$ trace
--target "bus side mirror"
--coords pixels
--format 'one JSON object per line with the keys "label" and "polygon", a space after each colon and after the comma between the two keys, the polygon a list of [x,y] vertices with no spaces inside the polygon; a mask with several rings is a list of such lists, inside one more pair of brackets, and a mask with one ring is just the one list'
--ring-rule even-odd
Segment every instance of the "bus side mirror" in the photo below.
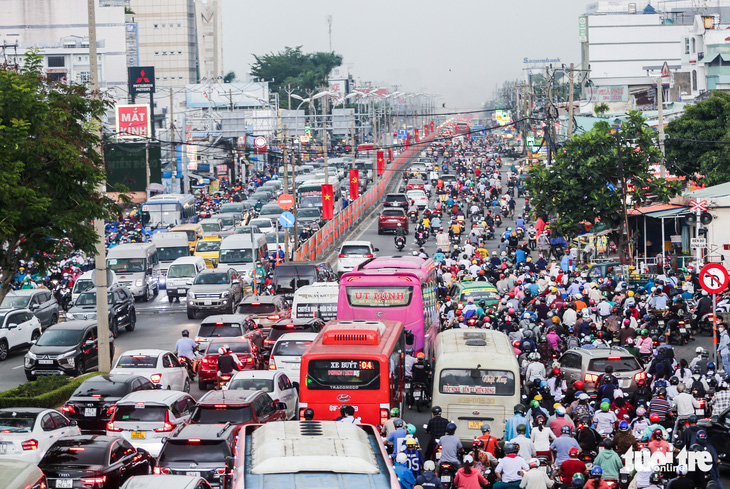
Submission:
{"label": "bus side mirror", "polygon": [[405,334],[405,341],[407,345],[412,345],[414,342],[414,334],[410,331],[406,331]]}

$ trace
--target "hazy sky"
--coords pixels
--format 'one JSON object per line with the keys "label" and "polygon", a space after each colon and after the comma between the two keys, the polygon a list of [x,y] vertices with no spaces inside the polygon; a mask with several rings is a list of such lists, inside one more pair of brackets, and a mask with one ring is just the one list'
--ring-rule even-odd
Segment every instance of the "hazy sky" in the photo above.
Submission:
{"label": "hazy sky", "polygon": [[523,58],[559,58],[567,64],[581,61],[578,37],[578,16],[586,10],[587,0],[389,0],[327,0],[254,2],[247,0],[223,0],[224,64],[226,72],[233,69],[240,78],[249,71],[254,53],[259,55],[282,50],[286,46],[302,46],[305,52],[328,51],[327,15],[332,15],[332,50],[344,57],[343,63],[358,80],[370,80],[377,85],[399,85],[398,90],[437,93],[448,108],[477,108],[494,93],[495,86],[508,79],[523,78]]}

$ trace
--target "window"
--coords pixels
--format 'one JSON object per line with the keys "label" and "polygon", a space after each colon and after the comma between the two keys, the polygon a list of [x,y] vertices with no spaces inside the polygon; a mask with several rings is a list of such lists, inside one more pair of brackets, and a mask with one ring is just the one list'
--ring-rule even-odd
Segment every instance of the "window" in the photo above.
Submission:
{"label": "window", "polygon": [[65,60],[64,56],[48,56],[47,61],[48,65],[46,65],[50,68],[55,68],[64,67],[65,65]]}
{"label": "window", "polygon": [[122,460],[125,455],[127,451],[125,447],[119,442],[118,442],[112,450],[110,459],[110,463],[113,464],[118,462]]}
{"label": "window", "polygon": [[157,29],[158,28],[158,24],[154,24],[154,28]]}
{"label": "window", "polygon": [[694,70],[692,72],[692,90],[695,91],[697,90],[697,72],[698,71]]}
{"label": "window", "polygon": [[684,40],[684,44],[685,54],[690,54],[690,43],[689,38],[685,38]]}
{"label": "window", "polygon": [[55,413],[50,413],[51,416],[53,420],[58,428],[64,428],[69,426],[69,422],[66,418],[59,414],[54,412]]}
{"label": "window", "polygon": [[561,365],[565,368],[581,369],[581,359],[579,355],[571,354],[566,354],[561,360]]}
{"label": "window", "polygon": [[170,355],[165,354],[163,358],[163,367],[166,368],[171,368],[172,366]]}
{"label": "window", "polygon": [[56,429],[56,425],[52,418],[50,413],[48,413],[42,418],[41,422],[41,426],[44,431],[51,431]]}
{"label": "window", "polygon": [[693,55],[696,51],[696,39],[693,37],[691,40],[691,51]]}

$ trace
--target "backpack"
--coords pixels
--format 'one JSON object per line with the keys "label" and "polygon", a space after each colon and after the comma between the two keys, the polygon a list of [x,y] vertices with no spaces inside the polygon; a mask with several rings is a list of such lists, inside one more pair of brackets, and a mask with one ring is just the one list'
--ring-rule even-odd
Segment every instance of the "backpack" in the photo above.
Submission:
{"label": "backpack", "polygon": [[569,349],[577,349],[581,347],[580,340],[575,336],[570,336],[565,340],[566,346]]}
{"label": "backpack", "polygon": [[579,420],[585,417],[590,417],[591,413],[590,412],[590,407],[586,404],[582,404],[578,403],[574,408],[572,414],[574,420]]}
{"label": "backpack", "polygon": [[691,387],[691,391],[697,391],[698,395],[704,397],[706,394],[706,390],[703,383],[700,379],[694,379],[693,377],[693,381]]}

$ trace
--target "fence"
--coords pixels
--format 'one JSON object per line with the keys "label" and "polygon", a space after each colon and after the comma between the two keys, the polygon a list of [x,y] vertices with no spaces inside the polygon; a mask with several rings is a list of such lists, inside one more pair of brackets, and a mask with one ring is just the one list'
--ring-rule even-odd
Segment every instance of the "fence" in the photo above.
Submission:
{"label": "fence", "polygon": [[339,238],[347,233],[358,224],[371,209],[378,204],[385,193],[391,179],[395,176],[402,165],[426,146],[422,143],[430,142],[435,136],[433,133],[419,143],[405,150],[402,154],[386,167],[384,177],[357,199],[349,203],[349,205],[298,247],[294,253],[294,260],[299,261],[320,259],[328,252],[329,248],[337,243]]}

